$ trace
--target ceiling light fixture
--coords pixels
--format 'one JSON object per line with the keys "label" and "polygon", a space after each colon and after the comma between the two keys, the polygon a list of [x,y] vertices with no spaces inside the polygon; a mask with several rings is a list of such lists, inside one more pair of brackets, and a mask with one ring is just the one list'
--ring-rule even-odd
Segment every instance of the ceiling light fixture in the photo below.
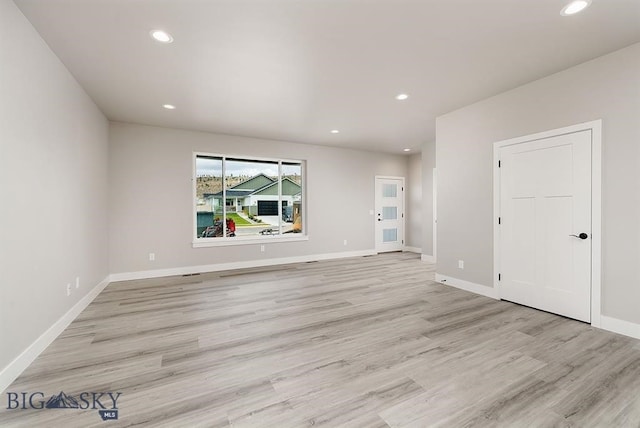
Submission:
{"label": "ceiling light fixture", "polygon": [[408,99],[408,94],[401,93],[403,94],[399,94],[395,97],[397,101],[398,100],[402,100],[400,101]]}
{"label": "ceiling light fixture", "polygon": [[340,131],[336,129],[329,131],[333,134],[338,134]]}
{"label": "ceiling light fixture", "polygon": [[568,4],[561,10],[560,14],[563,16],[568,16],[576,14],[584,10],[591,4],[591,0],[574,0]]}
{"label": "ceiling light fixture", "polygon": [[404,152],[408,152],[412,150],[409,148],[404,148],[403,150]]}
{"label": "ceiling light fixture", "polygon": [[156,40],[163,43],[172,43],[173,41],[173,37],[168,33],[164,31],[160,30],[152,30],[150,33],[151,37],[152,37]]}
{"label": "ceiling light fixture", "polygon": [[170,110],[176,109],[176,106],[171,104],[163,104],[163,108]]}

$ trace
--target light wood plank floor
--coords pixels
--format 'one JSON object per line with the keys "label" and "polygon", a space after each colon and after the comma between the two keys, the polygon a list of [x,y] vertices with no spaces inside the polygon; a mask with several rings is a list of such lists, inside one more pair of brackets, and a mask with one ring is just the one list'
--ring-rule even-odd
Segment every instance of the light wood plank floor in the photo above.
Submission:
{"label": "light wood plank floor", "polygon": [[120,392],[118,421],[102,422],[96,410],[59,409],[39,410],[6,410],[6,400],[0,408],[0,426],[121,426],[300,427],[309,426],[388,427],[466,426],[589,427],[640,427],[640,342],[593,328],[588,325],[506,302],[496,301],[433,282],[433,267],[408,252],[377,256],[110,284],[64,332],[6,391],[43,391],[48,397],[61,391],[73,396],[87,390]]}

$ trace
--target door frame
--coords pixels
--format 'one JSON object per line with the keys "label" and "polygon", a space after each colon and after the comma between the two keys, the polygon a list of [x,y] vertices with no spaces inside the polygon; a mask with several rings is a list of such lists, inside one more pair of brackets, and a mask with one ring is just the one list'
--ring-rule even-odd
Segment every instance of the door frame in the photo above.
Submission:
{"label": "door frame", "polygon": [[[406,224],[406,218],[405,214],[406,208],[406,192],[404,191],[405,183],[405,177],[395,176],[391,176],[375,175],[374,180],[374,214],[377,209],[378,205],[378,195],[376,191],[376,187],[378,179],[386,179],[401,180],[402,184],[402,213],[401,217],[402,227],[402,235],[401,239],[402,245],[402,251],[404,251],[406,247],[406,230],[405,232]],[[376,235],[377,229],[377,225],[376,216],[374,216],[374,249],[376,253],[379,253],[378,248],[377,236]]]}
{"label": "door frame", "polygon": [[437,168],[433,168],[432,171],[432,220],[432,250],[433,258],[432,262],[437,264]]}
{"label": "door frame", "polygon": [[602,156],[601,150],[602,128],[602,119],[550,130],[538,133],[495,142],[493,144],[493,212],[494,216],[493,239],[494,255],[493,284],[499,299],[501,289],[498,277],[500,270],[500,230],[497,219],[500,215],[500,171],[499,166],[501,148],[512,145],[564,135],[587,130],[591,131],[591,217],[592,225],[591,232],[591,326],[601,327],[601,283],[602,261]]}

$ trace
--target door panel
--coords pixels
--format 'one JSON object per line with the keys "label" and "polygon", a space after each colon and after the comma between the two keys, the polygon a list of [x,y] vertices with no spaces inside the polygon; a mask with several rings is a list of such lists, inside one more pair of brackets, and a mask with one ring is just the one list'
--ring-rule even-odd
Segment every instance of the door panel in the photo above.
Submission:
{"label": "door panel", "polygon": [[392,228],[390,229],[383,229],[383,243],[397,243],[398,239],[397,232],[397,228]]}
{"label": "door panel", "polygon": [[395,206],[383,206],[382,209],[382,218],[386,220],[395,220],[398,218],[397,211],[397,207]]}
{"label": "door panel", "polygon": [[381,252],[402,250],[404,245],[403,215],[403,198],[404,186],[402,178],[386,178],[376,177],[375,189],[376,193],[375,201],[376,205],[375,231],[376,251]]}
{"label": "door panel", "polygon": [[[386,180],[387,182],[383,182],[382,185],[382,197],[385,198],[393,198],[397,197],[398,191],[398,183],[394,180]],[[392,182],[388,182],[389,181],[394,181]]]}
{"label": "door panel", "polygon": [[[542,255],[545,259],[543,264],[546,268],[544,282],[547,287],[559,291],[563,290],[568,291],[572,290],[573,285],[572,274],[572,266],[573,252],[571,248],[572,240],[568,238],[566,231],[571,230],[572,226],[571,218],[572,206],[572,198],[564,197],[555,197],[551,198],[546,198],[541,201],[543,208],[543,218],[547,219],[546,226],[543,231],[546,244],[546,248]],[[556,263],[555,260],[564,260],[566,258],[566,263]]]}
{"label": "door panel", "polygon": [[533,284],[535,280],[535,201],[533,198],[518,198],[513,200],[513,220],[509,224],[513,226],[512,234],[518,239],[514,239],[512,245],[512,250],[509,254],[514,270],[519,273],[513,279],[528,284]]}
{"label": "door panel", "polygon": [[501,298],[588,322],[590,318],[590,301],[591,241],[569,236],[584,233],[591,234],[591,130],[574,133],[504,147],[500,149],[501,166],[500,171],[500,255],[501,267],[500,294]]}

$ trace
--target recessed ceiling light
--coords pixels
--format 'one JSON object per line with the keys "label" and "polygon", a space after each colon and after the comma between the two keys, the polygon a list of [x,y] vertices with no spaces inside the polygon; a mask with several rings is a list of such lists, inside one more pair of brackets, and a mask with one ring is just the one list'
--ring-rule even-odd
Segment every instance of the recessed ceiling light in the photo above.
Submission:
{"label": "recessed ceiling light", "polygon": [[171,104],[165,104],[164,103],[163,108],[170,110],[176,109],[176,106],[175,106]]}
{"label": "recessed ceiling light", "polygon": [[563,8],[560,12],[562,16],[568,16],[573,15],[582,11],[588,7],[591,3],[591,0],[574,0]]}
{"label": "recessed ceiling light", "polygon": [[412,150],[409,148],[404,148],[403,150],[404,152],[408,152]]}
{"label": "recessed ceiling light", "polygon": [[160,30],[152,30],[150,33],[153,38],[158,41],[164,43],[172,43],[173,41],[173,37],[168,33],[164,31]]}
{"label": "recessed ceiling light", "polygon": [[401,93],[403,94],[399,94],[395,97],[396,99],[397,100],[405,100],[409,98],[408,94]]}
{"label": "recessed ceiling light", "polygon": [[336,129],[329,131],[333,134],[338,134],[340,131]]}

